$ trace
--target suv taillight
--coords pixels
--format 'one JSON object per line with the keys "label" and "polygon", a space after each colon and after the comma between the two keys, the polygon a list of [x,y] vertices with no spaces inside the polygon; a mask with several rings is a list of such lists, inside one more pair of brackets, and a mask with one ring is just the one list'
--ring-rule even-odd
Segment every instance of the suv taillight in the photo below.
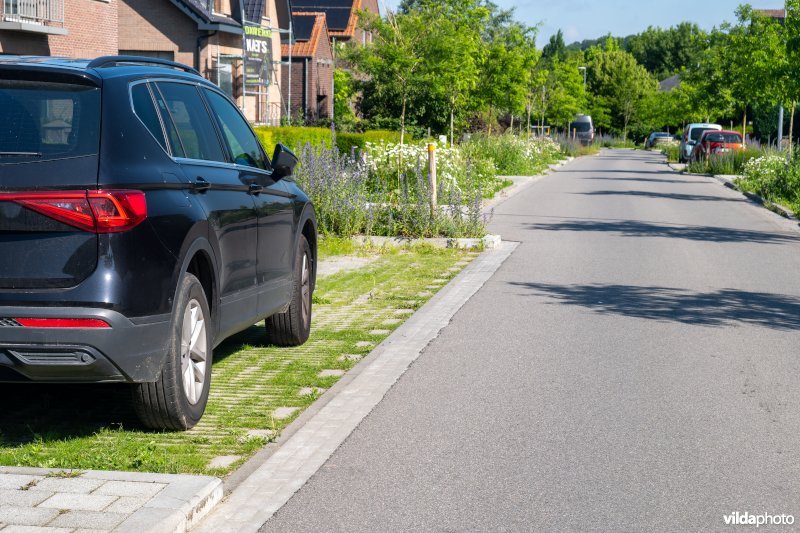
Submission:
{"label": "suv taillight", "polygon": [[134,227],[147,217],[146,197],[142,191],[120,190],[90,190],[88,191],[57,191],[18,193],[0,193],[0,201],[11,201],[56,220],[83,230],[98,233],[109,233],[125,231]]}

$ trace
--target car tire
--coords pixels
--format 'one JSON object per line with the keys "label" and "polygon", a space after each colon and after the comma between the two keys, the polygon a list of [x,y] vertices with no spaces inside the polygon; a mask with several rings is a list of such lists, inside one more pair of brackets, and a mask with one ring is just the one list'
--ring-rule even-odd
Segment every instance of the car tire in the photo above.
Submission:
{"label": "car tire", "polygon": [[267,342],[279,346],[298,346],[306,342],[309,337],[312,311],[313,273],[314,275],[313,260],[310,247],[304,236],[300,236],[295,261],[295,267],[289,308],[284,312],[275,314],[265,320]]}
{"label": "car tire", "polygon": [[212,358],[211,316],[205,292],[199,280],[192,274],[186,273],[179,284],[173,309],[167,357],[157,380],[152,383],[141,383],[134,386],[133,395],[134,408],[142,423],[149,428],[163,430],[186,430],[196,426],[204,413],[210,390]]}

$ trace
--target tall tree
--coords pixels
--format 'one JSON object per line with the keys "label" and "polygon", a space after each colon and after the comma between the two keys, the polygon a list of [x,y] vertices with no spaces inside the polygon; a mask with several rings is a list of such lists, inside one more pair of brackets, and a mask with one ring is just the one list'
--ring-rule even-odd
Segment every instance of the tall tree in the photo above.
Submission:
{"label": "tall tree", "polygon": [[595,94],[605,99],[609,106],[615,127],[622,132],[623,138],[627,138],[628,129],[632,119],[640,109],[646,97],[657,90],[657,83],[644,67],[639,64],[631,54],[620,49],[617,43],[614,39],[609,38],[604,49],[592,48],[587,53],[591,75],[591,88]]}
{"label": "tall tree", "polygon": [[549,40],[548,44],[545,45],[542,51],[542,58],[549,62],[554,60],[561,61],[566,59],[567,52],[562,30],[559,29],[556,34],[552,35]]}

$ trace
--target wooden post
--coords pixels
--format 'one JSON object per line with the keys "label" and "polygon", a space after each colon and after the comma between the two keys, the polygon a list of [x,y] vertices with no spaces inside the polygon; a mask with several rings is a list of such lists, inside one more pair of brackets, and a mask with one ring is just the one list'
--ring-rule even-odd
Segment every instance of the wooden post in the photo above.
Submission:
{"label": "wooden post", "polygon": [[431,218],[435,217],[437,206],[437,187],[436,164],[435,143],[428,143],[428,167],[429,177],[430,199]]}

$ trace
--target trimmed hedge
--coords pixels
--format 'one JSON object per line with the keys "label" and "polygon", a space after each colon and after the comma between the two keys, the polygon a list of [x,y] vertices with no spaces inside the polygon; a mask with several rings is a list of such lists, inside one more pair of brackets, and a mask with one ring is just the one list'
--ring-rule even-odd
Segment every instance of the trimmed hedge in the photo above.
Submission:
{"label": "trimmed hedge", "polygon": [[[326,146],[331,147],[331,132],[330,128],[284,126],[280,127],[263,127],[256,127],[255,131],[270,156],[274,150],[275,145],[279,142],[298,152],[306,143],[316,147]],[[353,148],[363,149],[367,142],[378,143],[382,142],[393,143],[399,143],[400,137],[400,132],[384,130],[373,130],[362,133],[337,133],[336,144],[340,152],[349,154]],[[406,134],[406,140],[410,142],[412,138]]]}

